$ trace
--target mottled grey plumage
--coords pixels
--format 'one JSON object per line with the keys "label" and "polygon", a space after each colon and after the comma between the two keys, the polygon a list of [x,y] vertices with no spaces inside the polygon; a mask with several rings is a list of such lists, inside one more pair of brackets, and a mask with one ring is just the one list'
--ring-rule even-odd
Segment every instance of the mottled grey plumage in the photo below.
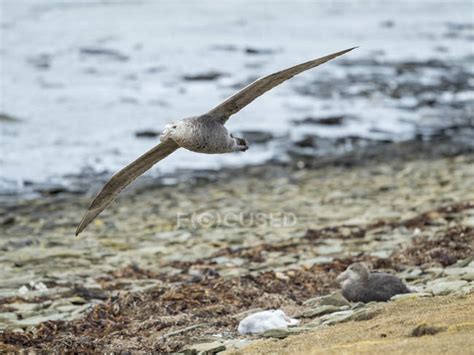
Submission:
{"label": "mottled grey plumage", "polygon": [[348,301],[368,303],[366,302],[376,301],[380,302],[389,300],[392,296],[411,292],[403,282],[398,278],[396,276],[385,273],[371,273],[365,264],[361,263],[353,263],[346,270],[337,277],[337,281],[342,285],[342,294]]}
{"label": "mottled grey plumage", "polygon": [[235,137],[227,131],[224,125],[230,116],[239,111],[264,93],[294,76],[346,53],[357,47],[349,49],[297,65],[261,78],[247,86],[205,114],[200,116],[188,118],[166,126],[160,138],[161,143],[121,170],[109,180],[93,201],[78,227],[76,231],[76,236],[105,209],[114,199],[118,193],[135,179],[149,169],[156,163],[172,153],[180,147],[199,153],[216,154],[248,150],[248,144],[244,139]]}

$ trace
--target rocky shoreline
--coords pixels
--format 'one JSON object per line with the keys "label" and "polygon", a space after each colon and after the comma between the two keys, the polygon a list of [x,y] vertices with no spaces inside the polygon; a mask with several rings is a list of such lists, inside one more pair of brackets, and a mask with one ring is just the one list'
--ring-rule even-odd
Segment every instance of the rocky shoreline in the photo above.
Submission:
{"label": "rocky shoreline", "polygon": [[365,261],[375,268],[395,273],[421,292],[417,296],[436,300],[446,297],[464,302],[467,296],[471,301],[474,287],[474,190],[474,156],[469,146],[441,140],[433,142],[414,141],[357,151],[348,156],[320,159],[294,159],[290,162],[225,170],[213,177],[196,178],[171,185],[142,183],[123,196],[80,238],[73,238],[74,228],[89,201],[89,197],[63,193],[30,200],[7,200],[1,207],[0,268],[0,350],[149,351],[236,351],[252,343],[258,344],[258,337],[243,337],[236,332],[239,320],[256,310],[281,308],[288,314],[301,320],[299,328],[263,335],[290,341],[295,333],[324,331],[328,328],[378,319],[380,310],[393,304],[338,304],[336,276],[354,261]]}

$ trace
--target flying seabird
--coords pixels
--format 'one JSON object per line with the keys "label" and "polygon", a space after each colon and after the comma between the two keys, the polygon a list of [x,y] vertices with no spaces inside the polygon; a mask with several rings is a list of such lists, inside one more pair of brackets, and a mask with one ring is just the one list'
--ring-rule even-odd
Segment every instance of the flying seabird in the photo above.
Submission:
{"label": "flying seabird", "polygon": [[341,284],[342,290],[342,295],[348,300],[354,302],[362,302],[367,303],[373,301],[379,301],[377,302],[387,301],[393,296],[399,294],[403,294],[411,292],[403,282],[403,281],[393,275],[386,273],[371,273],[367,266],[363,263],[358,262],[352,264],[342,273],[335,279]]}
{"label": "flying seabird", "polygon": [[174,123],[166,125],[160,137],[160,143],[118,172],[108,181],[92,202],[88,210],[77,227],[76,236],[104,210],[124,188],[154,165],[181,147],[194,152],[210,154],[218,154],[248,150],[248,145],[245,139],[234,137],[224,126],[230,116],[236,113],[266,92],[296,75],[315,67],[357,48],[356,47],[338,52],[282,70],[256,80],[203,115],[183,119]]}

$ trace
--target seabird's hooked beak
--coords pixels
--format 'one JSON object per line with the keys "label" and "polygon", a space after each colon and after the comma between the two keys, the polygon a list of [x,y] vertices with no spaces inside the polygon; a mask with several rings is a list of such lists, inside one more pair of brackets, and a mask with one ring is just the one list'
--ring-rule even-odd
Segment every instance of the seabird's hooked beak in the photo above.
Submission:
{"label": "seabird's hooked beak", "polygon": [[349,273],[347,270],[341,273],[341,274],[337,276],[336,281],[340,283],[346,280],[350,277]]}

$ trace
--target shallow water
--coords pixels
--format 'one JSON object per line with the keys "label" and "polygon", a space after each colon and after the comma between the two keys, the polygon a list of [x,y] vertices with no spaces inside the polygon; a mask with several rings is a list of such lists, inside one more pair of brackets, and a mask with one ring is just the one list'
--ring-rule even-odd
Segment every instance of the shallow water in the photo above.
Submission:
{"label": "shallow water", "polygon": [[[436,87],[445,76],[474,74],[468,56],[473,54],[472,4],[468,1],[442,2],[365,1],[349,2],[320,1],[316,3],[285,1],[253,2],[202,2],[195,3],[140,1],[127,2],[97,1],[2,1],[0,60],[2,81],[0,112],[19,119],[15,122],[1,120],[0,189],[16,192],[22,190],[26,182],[62,182],[65,175],[115,171],[157,143],[158,138],[135,138],[135,132],[146,129],[158,130],[173,120],[205,112],[251,79],[306,60],[357,45],[361,47],[343,58],[297,77],[256,101],[229,121],[230,131],[263,130],[293,142],[308,134],[333,138],[354,136],[363,138],[398,140],[408,139],[419,133],[419,123],[428,122],[428,126],[451,124],[445,115],[445,121],[432,120],[432,116],[440,116],[438,108],[411,109],[420,102],[420,95],[395,97],[376,91],[380,89],[375,83],[380,77],[384,87],[404,81]],[[246,154],[200,155],[182,150],[152,169],[151,174],[163,174],[183,168],[199,169],[242,164],[254,164],[273,158],[282,158],[281,144],[272,142],[266,145],[253,145]],[[440,104],[456,102],[463,108],[474,101],[473,78],[460,88],[433,94]],[[334,115],[348,116],[341,125],[293,125],[292,120],[308,117],[325,117]],[[396,63],[421,62],[435,59],[448,66],[425,65],[419,70],[396,71]],[[190,81],[182,77],[211,72],[224,74],[214,80]],[[449,68],[454,62],[459,70],[454,73]]]}

